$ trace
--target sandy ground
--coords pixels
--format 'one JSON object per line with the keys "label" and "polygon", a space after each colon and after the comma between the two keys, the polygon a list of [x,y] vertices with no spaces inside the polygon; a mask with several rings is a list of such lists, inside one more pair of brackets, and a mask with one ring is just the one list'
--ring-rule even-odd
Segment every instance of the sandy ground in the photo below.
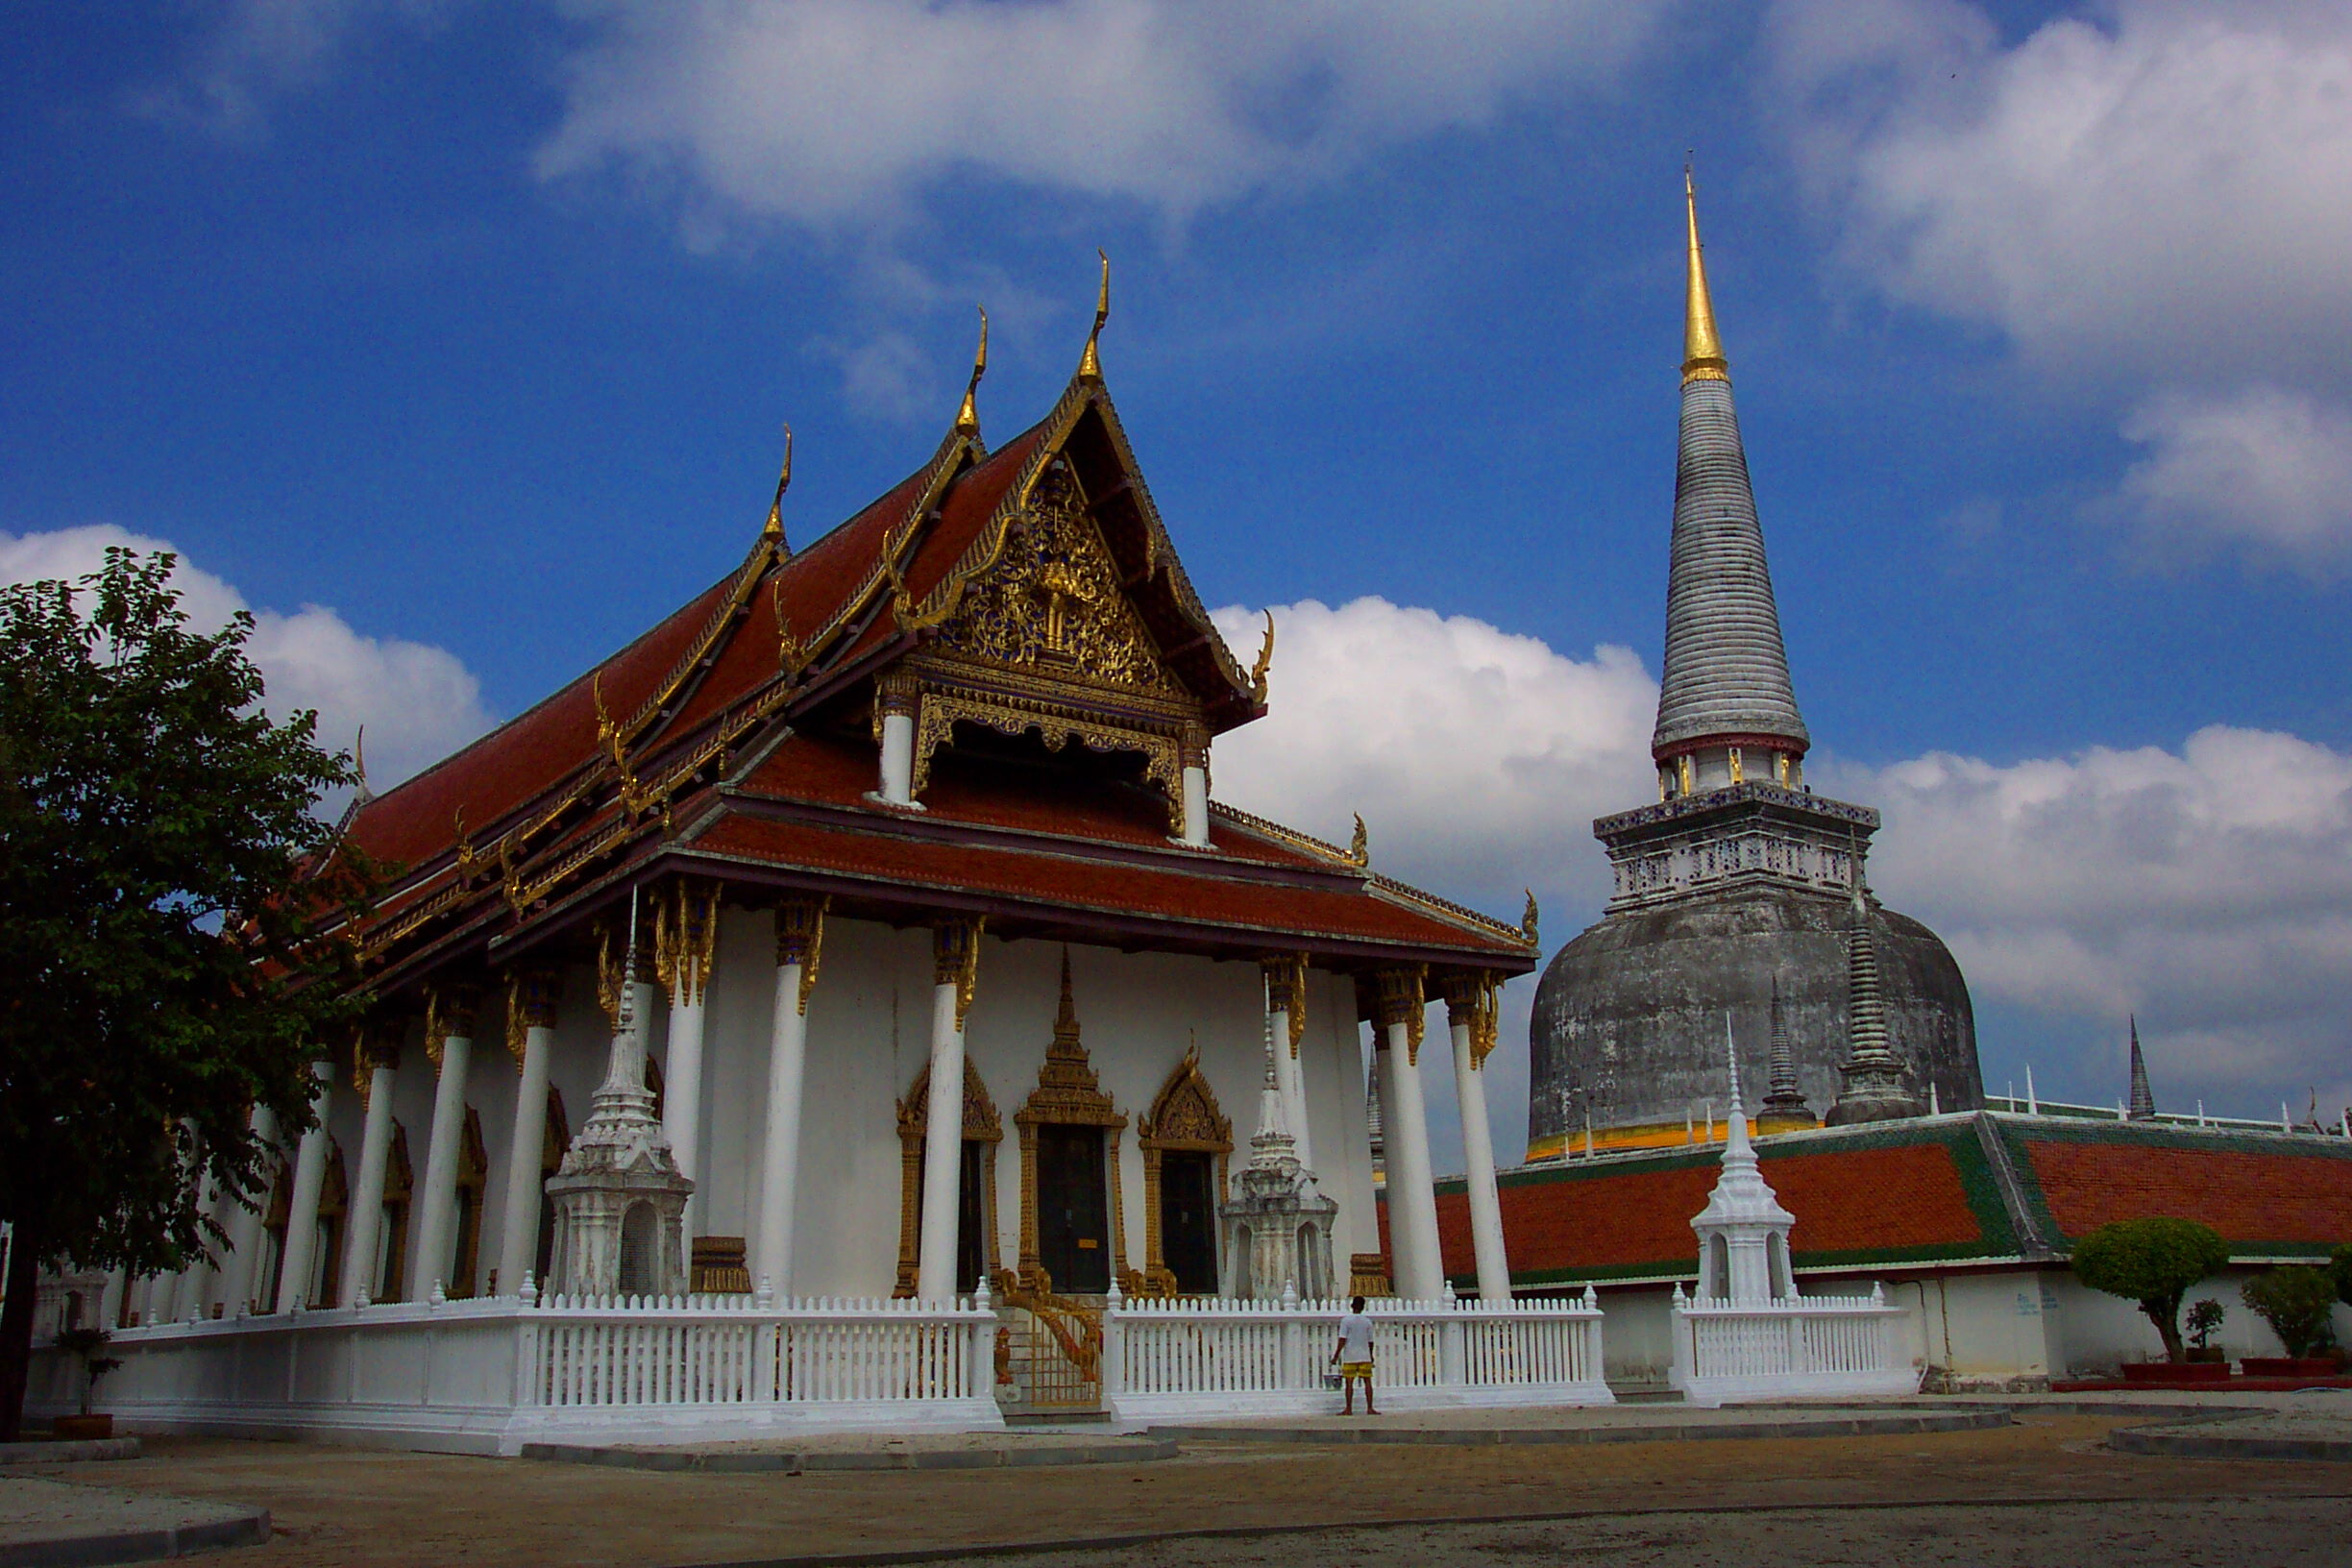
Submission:
{"label": "sandy ground", "polygon": [[0,1542],[8,1545],[109,1532],[176,1529],[242,1517],[251,1510],[244,1507],[168,1494],[19,1475],[0,1476]]}
{"label": "sandy ground", "polygon": [[[1903,1436],[1471,1448],[1188,1443],[1184,1458],[1140,1463],[1008,1470],[721,1475],[647,1473],[555,1463],[377,1452],[314,1445],[158,1438],[142,1459],[61,1467],[70,1481],[268,1507],[277,1538],[218,1559],[268,1568],[325,1565],[720,1563],[1314,1525],[1316,1533],[1089,1549],[1064,1556],[1142,1563],[1511,1561],[1994,1563],[2218,1562],[2233,1568],[2347,1559],[2352,1465],[2120,1455],[2100,1445],[2119,1417],[2033,1412],[2012,1429]],[[1590,1514],[1561,1525],[1488,1522],[1431,1529],[1410,1522]],[[1373,1521],[1407,1522],[1406,1529],[1356,1529]]]}

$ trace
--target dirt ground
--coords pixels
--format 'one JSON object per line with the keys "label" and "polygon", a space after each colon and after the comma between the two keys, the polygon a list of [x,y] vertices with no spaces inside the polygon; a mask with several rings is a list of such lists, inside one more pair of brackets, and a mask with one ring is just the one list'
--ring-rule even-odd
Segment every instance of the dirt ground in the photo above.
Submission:
{"label": "dirt ground", "polygon": [[[2352,1561],[2352,1465],[2125,1456],[2100,1446],[2116,1417],[2035,1413],[2013,1429],[1896,1437],[1631,1443],[1605,1446],[1335,1447],[1188,1444],[1183,1458],[1153,1462],[1009,1470],[723,1475],[642,1473],[561,1463],[376,1452],[305,1444],[151,1438],[148,1458],[50,1471],[94,1483],[257,1504],[272,1509],[277,1538],[215,1560],[257,1565],[716,1564],[1052,1543],[1090,1543],[1021,1562],[1181,1568],[1211,1564],[1472,1563],[1497,1568],[1518,1560],[1774,1564],[1985,1563],[2057,1568],[2114,1563],[2212,1563],[2236,1568]],[[1303,1525],[1327,1526],[1311,1533],[1132,1542],[1141,1537]]]}

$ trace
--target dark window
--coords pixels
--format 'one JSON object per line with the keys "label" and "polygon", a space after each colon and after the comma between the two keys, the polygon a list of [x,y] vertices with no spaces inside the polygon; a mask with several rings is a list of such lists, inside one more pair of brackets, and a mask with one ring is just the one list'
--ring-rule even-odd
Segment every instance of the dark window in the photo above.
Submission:
{"label": "dark window", "polygon": [[1100,1127],[1046,1124],[1038,1128],[1037,1150],[1040,1257],[1058,1293],[1101,1294],[1109,1289],[1111,1263],[1104,1134]]}
{"label": "dark window", "polygon": [[967,1139],[961,1147],[958,1233],[955,1289],[960,1295],[976,1292],[983,1266],[986,1218],[982,1173],[982,1142]]}
{"label": "dark window", "polygon": [[1167,1150],[1161,1154],[1160,1210],[1163,1258],[1181,1293],[1213,1295],[1218,1287],[1213,1155],[1209,1152]]}

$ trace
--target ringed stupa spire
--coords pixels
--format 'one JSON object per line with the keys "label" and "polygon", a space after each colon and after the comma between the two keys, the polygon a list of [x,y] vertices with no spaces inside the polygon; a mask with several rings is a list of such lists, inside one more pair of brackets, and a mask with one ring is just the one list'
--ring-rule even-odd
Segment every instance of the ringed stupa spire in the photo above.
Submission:
{"label": "ringed stupa spire", "polygon": [[1687,286],[1682,398],[1661,694],[1652,747],[1668,797],[1751,778],[1793,783],[1811,742],[1796,704],[1760,527],[1730,389],[1728,370],[1708,290],[1691,177],[1686,167]]}
{"label": "ringed stupa spire", "polygon": [[2153,1120],[2156,1114],[2152,1091],[2136,1025],[2136,1014],[2129,1021],[2129,1080],[2127,1120]]}

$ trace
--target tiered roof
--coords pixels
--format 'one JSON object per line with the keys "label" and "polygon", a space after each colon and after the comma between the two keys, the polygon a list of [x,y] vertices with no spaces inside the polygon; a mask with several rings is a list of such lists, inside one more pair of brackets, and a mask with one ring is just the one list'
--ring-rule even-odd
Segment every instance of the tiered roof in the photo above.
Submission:
{"label": "tiered roof", "polygon": [[[2064,1261],[2081,1237],[2112,1220],[2161,1215],[2199,1220],[2221,1234],[2239,1262],[2322,1261],[2352,1233],[2352,1139],[2311,1134],[2268,1134],[1978,1113],[1766,1137],[1754,1145],[1767,1180],[1797,1220],[1789,1241],[1798,1269],[1953,1265]],[[1514,1285],[1527,1287],[1692,1278],[1699,1264],[1690,1218],[1703,1208],[1719,1167],[1719,1149],[1708,1145],[1523,1167],[1499,1177],[1505,1234]],[[1474,1277],[1467,1198],[1458,1180],[1439,1184],[1437,1200],[1446,1273],[1457,1281]]]}
{"label": "tiered roof", "polygon": [[[754,899],[762,889],[828,893],[838,912],[909,923],[954,913],[988,913],[992,930],[1231,956],[1297,950],[1340,970],[1402,962],[1523,973],[1537,958],[1533,935],[1373,874],[1361,856],[1222,806],[1213,806],[1204,848],[1171,841],[1175,757],[1205,757],[1209,738],[1263,715],[1265,661],[1245,673],[1217,632],[1179,563],[1098,373],[1082,371],[1047,417],[992,453],[964,420],[923,465],[797,555],[773,521],[738,567],[619,651],[510,723],[351,813],[348,842],[395,869],[391,888],[357,935],[382,993],[453,970],[487,968],[582,927],[628,884],[671,870],[722,878]],[[919,813],[876,802],[878,707],[886,685],[937,704],[923,719]],[[971,746],[968,717],[1011,739]],[[1145,765],[1118,764],[1131,746]]]}

